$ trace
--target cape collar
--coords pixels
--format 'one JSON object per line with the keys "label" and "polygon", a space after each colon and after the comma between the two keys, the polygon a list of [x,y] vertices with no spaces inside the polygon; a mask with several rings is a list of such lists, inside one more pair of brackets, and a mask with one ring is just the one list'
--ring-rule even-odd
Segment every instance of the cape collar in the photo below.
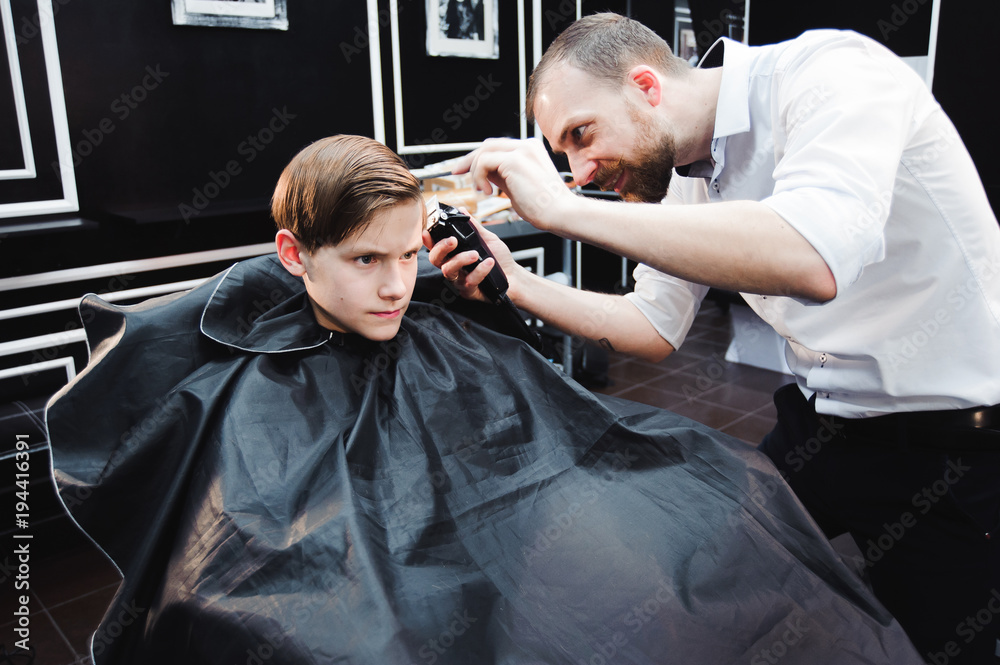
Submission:
{"label": "cape collar", "polygon": [[[291,275],[281,264],[275,253],[236,263],[216,279],[215,287],[202,312],[200,327],[202,334],[217,342],[238,350],[262,353],[283,353],[315,348],[327,343],[364,351],[380,345],[357,334],[334,332],[320,326],[316,320],[302,279]],[[494,320],[496,307],[488,304],[462,300],[444,279],[441,271],[430,263],[425,249],[419,253],[416,282],[410,307],[401,325],[400,334],[405,334],[412,313],[426,303],[436,312],[456,309],[473,318],[506,331],[503,323]],[[517,332],[506,332],[517,336]]]}
{"label": "cape collar", "polygon": [[316,321],[302,280],[288,273],[280,263],[276,255],[272,254],[240,262],[229,268],[220,278],[202,313],[200,327],[203,334],[220,343],[240,350],[267,353],[282,353],[314,348],[333,340],[340,341],[346,336],[323,328]]}

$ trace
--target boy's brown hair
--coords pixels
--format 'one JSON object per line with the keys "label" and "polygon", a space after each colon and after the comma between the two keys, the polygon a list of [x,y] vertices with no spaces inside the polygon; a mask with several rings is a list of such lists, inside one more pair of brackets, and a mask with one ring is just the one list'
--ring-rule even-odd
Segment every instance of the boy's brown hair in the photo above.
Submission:
{"label": "boy's brown hair", "polygon": [[283,170],[272,198],[271,213],[279,229],[289,229],[310,253],[324,246],[337,244],[357,232],[361,232],[378,212],[405,202],[422,200],[420,185],[399,156],[382,143],[363,136],[338,135],[316,141],[299,152]]}

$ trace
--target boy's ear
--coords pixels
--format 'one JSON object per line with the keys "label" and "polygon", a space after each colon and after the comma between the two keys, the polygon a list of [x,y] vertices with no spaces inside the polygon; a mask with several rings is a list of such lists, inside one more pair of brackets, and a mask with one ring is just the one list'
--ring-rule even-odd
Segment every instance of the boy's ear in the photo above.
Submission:
{"label": "boy's ear", "polygon": [[277,232],[275,239],[277,254],[279,259],[284,267],[292,274],[296,276],[301,277],[306,274],[306,269],[301,256],[305,251],[300,240],[290,231],[286,229],[282,229]]}

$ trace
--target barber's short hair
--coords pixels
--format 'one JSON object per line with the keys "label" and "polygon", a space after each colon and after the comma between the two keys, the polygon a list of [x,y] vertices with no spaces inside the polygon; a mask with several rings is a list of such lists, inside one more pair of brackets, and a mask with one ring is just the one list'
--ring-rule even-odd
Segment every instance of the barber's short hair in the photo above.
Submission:
{"label": "barber's short hair", "polygon": [[614,87],[624,86],[629,69],[640,64],[646,64],[668,75],[675,75],[690,69],[690,64],[674,55],[668,43],[654,32],[637,21],[614,13],[597,13],[577,20],[558,36],[547,49],[532,73],[527,88],[525,113],[530,123],[534,121],[534,102],[539,89],[544,83],[549,70],[563,63],[574,66],[592,76],[597,82]]}
{"label": "barber's short hair", "polygon": [[363,136],[338,135],[316,141],[296,154],[281,174],[271,201],[271,214],[279,229],[288,229],[301,241],[307,251],[312,252],[323,246],[335,245],[354,234],[362,231],[378,212],[405,202],[422,201],[420,185],[401,158],[382,143]]}

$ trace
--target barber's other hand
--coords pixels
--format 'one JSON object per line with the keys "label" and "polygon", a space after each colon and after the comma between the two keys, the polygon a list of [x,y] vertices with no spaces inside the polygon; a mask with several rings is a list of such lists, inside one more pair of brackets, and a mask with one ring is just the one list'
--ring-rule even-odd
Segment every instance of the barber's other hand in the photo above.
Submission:
{"label": "barber's other hand", "polygon": [[569,190],[551,160],[542,142],[538,139],[521,140],[506,138],[494,138],[485,140],[482,146],[457,161],[453,169],[456,174],[471,173],[475,188],[488,194],[493,194],[495,185],[510,198],[514,209],[520,216],[536,227],[545,230],[556,230],[562,220],[568,219],[568,211],[578,198]]}
{"label": "barber's other hand", "polygon": [[[449,259],[446,256],[457,248],[458,240],[448,236],[435,245],[428,232],[423,231],[423,243],[430,250],[429,259],[434,266],[441,268],[444,276],[452,284],[462,297],[475,300],[487,301],[479,287],[494,265],[494,258],[488,258],[470,272],[466,272],[465,268],[474,263],[480,258],[477,252],[473,250],[460,253]],[[475,225],[483,241],[496,258],[509,283],[508,295],[515,303],[519,273],[525,269],[514,261],[508,248],[498,236],[485,228],[474,218],[470,218],[471,222]]]}

